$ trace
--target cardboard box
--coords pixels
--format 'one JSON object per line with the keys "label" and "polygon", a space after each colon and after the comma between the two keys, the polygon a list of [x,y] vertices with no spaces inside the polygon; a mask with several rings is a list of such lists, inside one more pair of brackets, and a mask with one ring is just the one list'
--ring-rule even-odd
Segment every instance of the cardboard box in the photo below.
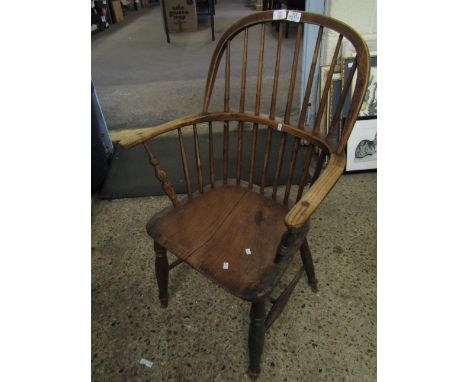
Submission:
{"label": "cardboard box", "polygon": [[197,31],[198,27],[198,24],[196,8],[196,0],[165,0],[167,20],[169,32],[186,32]]}
{"label": "cardboard box", "polygon": [[123,12],[122,9],[120,1],[116,1],[112,0],[111,5],[112,3],[112,9],[114,17],[114,22],[117,23],[118,23],[124,20]]}

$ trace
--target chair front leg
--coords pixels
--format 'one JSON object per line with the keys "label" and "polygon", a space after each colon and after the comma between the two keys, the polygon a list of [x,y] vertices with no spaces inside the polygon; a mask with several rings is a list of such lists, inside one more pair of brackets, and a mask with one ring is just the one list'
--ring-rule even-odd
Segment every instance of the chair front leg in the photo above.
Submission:
{"label": "chair front leg", "polygon": [[307,240],[306,238],[300,248],[300,252],[303,264],[308,278],[308,282],[313,292],[317,292],[318,290],[317,284],[318,284],[315,274],[314,266],[313,261]]}
{"label": "chair front leg", "polygon": [[250,378],[255,379],[260,375],[260,363],[263,350],[265,335],[265,320],[266,316],[265,307],[265,300],[252,302],[250,313],[250,322],[248,343],[249,349],[249,367],[247,372]]}
{"label": "chair front leg", "polygon": [[155,257],[155,267],[157,283],[158,283],[160,304],[161,308],[166,308],[168,305],[168,278],[169,268],[167,256],[167,250],[155,242],[154,241]]}

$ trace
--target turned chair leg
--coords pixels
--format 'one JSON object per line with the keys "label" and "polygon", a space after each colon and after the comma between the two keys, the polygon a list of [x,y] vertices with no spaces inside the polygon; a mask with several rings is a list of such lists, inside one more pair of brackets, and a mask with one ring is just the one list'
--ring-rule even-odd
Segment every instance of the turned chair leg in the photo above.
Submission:
{"label": "turned chair leg", "polygon": [[168,305],[168,277],[169,269],[167,255],[167,250],[155,242],[154,241],[155,257],[155,267],[157,283],[158,283],[160,304],[162,308],[166,308]]}
{"label": "turned chair leg", "polygon": [[317,292],[318,290],[317,286],[318,284],[315,274],[314,266],[313,261],[307,240],[306,238],[300,248],[300,252],[303,264],[308,278],[308,282],[313,292]]}
{"label": "turned chair leg", "polygon": [[265,335],[265,320],[266,316],[265,307],[265,301],[265,300],[252,302],[250,313],[250,322],[248,343],[249,351],[249,367],[247,372],[250,378],[255,379],[260,375],[260,363],[263,350]]}

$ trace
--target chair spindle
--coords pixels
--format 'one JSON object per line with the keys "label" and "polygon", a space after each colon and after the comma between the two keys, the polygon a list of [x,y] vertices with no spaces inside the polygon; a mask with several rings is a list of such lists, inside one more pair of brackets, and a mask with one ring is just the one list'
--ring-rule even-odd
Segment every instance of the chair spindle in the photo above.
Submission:
{"label": "chair spindle", "polygon": [[[262,81],[263,67],[264,44],[265,38],[265,24],[261,25],[260,39],[259,60],[258,64],[257,85],[256,95],[255,110],[255,115],[259,115],[260,110]],[[256,146],[257,137],[258,131],[258,125],[256,122],[253,126],[252,135],[251,150],[251,154],[249,174],[249,189],[252,189],[253,185],[253,178],[255,162]]]}
{"label": "chair spindle", "polygon": [[283,132],[281,132],[280,146],[277,161],[275,172],[273,187],[272,198],[274,200],[276,200],[277,190],[283,161],[287,134]]}
{"label": "chair spindle", "polygon": [[314,126],[313,131],[315,134],[319,134],[320,125],[328,98],[328,94],[330,87],[333,75],[334,70],[337,60],[340,49],[343,36],[344,35],[340,34],[337,42],[335,50],[330,67],[329,73],[328,73],[325,85],[322,95],[321,95],[319,107],[317,112]]}
{"label": "chair spindle", "polygon": [[162,169],[159,162],[155,156],[152,152],[146,140],[143,144],[148,157],[151,164],[155,170],[155,177],[159,180],[164,191],[171,201],[174,207],[178,206],[180,203],[176,195],[174,188],[168,180],[166,172]]}
{"label": "chair spindle", "polygon": [[315,71],[320,49],[322,38],[324,26],[320,26],[318,34],[312,61],[310,68],[308,79],[304,95],[303,102],[300,114],[298,125],[299,129],[304,129],[305,119],[306,114],[309,104],[310,95],[312,88]]}
{"label": "chair spindle", "polygon": [[[223,184],[227,185],[228,172],[229,150],[229,121],[224,121],[223,144]],[[229,113],[230,87],[230,41],[227,42],[226,51],[225,74],[225,82],[224,105],[224,111]]]}
{"label": "chair spindle", "polygon": [[267,136],[267,140],[265,148],[264,158],[262,171],[261,184],[260,193],[263,194],[264,192],[265,185],[267,172],[268,168],[269,160],[271,150],[272,134],[272,129],[268,127]]}
{"label": "chair spindle", "polygon": [[275,119],[276,105],[276,101],[277,95],[280,65],[281,53],[283,30],[283,22],[280,21],[277,46],[276,59],[274,76],[272,93],[270,110],[269,119]]}
{"label": "chair spindle", "polygon": [[[288,97],[285,112],[284,123],[289,124],[296,80],[298,61],[302,34],[303,24],[299,24],[295,43],[295,47],[292,66],[288,93]],[[291,160],[288,173],[288,176],[283,203],[287,205],[290,191],[293,174],[297,156],[297,152],[299,145],[299,140],[295,137],[291,155]],[[280,151],[280,155],[279,155],[275,177],[274,194],[276,199],[277,182],[278,182],[284,154],[284,148],[286,133],[282,133]]]}
{"label": "chair spindle", "polygon": [[347,79],[344,86],[334,115],[327,135],[327,138],[333,137],[339,124],[339,121],[342,109],[344,105],[345,100],[351,85],[357,66],[357,61],[358,60],[354,59],[353,65],[350,71]]}
{"label": "chair spindle", "polygon": [[210,121],[208,122],[209,126],[209,160],[210,174],[210,178],[211,188],[214,188],[215,184],[215,176],[214,157],[213,136],[212,126],[212,122]]}
{"label": "chair spindle", "polygon": [[244,33],[243,52],[242,69],[241,80],[241,86],[240,105],[239,112],[244,112],[245,103],[246,85],[246,74],[247,68],[248,46],[248,28],[246,28]]}
{"label": "chair spindle", "polygon": [[299,146],[299,143],[300,139],[296,137],[295,136],[293,146],[291,154],[291,158],[288,172],[288,176],[286,186],[283,202],[283,204],[287,205],[289,200],[289,196],[291,188],[293,177],[295,167],[297,159],[297,154]]}
{"label": "chair spindle", "polygon": [[[269,119],[275,119],[276,107],[277,89],[278,91],[279,74],[281,58],[281,52],[283,35],[284,23],[279,20],[279,28],[277,46],[275,67],[271,100]],[[272,137],[273,132],[271,128],[268,128],[267,135],[267,142],[265,148],[263,165],[261,181],[261,187],[260,191],[263,195],[265,186],[266,178],[268,170],[271,151],[271,147]]]}
{"label": "chair spindle", "polygon": [[224,123],[223,142],[223,184],[227,184],[228,173],[229,151],[229,121],[225,121]]}
{"label": "chair spindle", "polygon": [[[247,59],[248,41],[248,28],[246,28],[244,32],[243,58],[242,64],[241,87],[240,103],[239,112],[242,113],[244,112],[245,104],[246,82]],[[242,154],[243,136],[244,122],[239,120],[238,125],[238,130],[237,153],[236,178],[237,184],[240,184],[241,171],[242,161]]]}
{"label": "chair spindle", "polygon": [[193,125],[194,140],[195,150],[195,154],[197,173],[197,179],[199,191],[201,193],[203,193],[203,182],[201,166],[201,159],[200,152],[199,141],[196,124]]}
{"label": "chair spindle", "polygon": [[227,42],[226,50],[225,75],[225,83],[224,102],[224,110],[225,112],[229,112],[230,90],[230,41]]}
{"label": "chair spindle", "polygon": [[[313,146],[309,146],[309,151],[305,163],[299,186],[296,202],[300,200],[304,189],[307,177],[309,174],[309,169],[312,157],[313,151]],[[322,150],[317,161],[316,166],[314,172],[309,182],[311,187],[318,178],[322,170],[326,157],[326,151]]]}
{"label": "chair spindle", "polygon": [[242,157],[243,134],[243,121],[238,122],[238,130],[237,149],[237,153],[236,174],[236,184],[240,184],[241,171]]}
{"label": "chair spindle", "polygon": [[255,115],[259,115],[260,110],[262,82],[263,68],[263,64],[265,36],[265,24],[261,25],[260,39],[259,60],[258,64],[257,83],[256,95],[255,110]]}
{"label": "chair spindle", "polygon": [[302,171],[299,183],[297,195],[296,199],[296,203],[299,201],[302,196],[303,191],[309,174],[309,169],[312,158],[313,157],[314,147],[313,145],[309,145],[307,148],[307,153],[306,157],[304,161],[304,165]]}
{"label": "chair spindle", "polygon": [[310,182],[310,186],[312,186],[318,178],[321,172],[327,156],[326,152],[323,150],[322,150],[319,156],[316,166],[314,170],[314,173],[311,178]]}
{"label": "chair spindle", "polygon": [[192,197],[192,191],[191,182],[189,174],[187,158],[182,132],[181,128],[178,128],[179,144],[183,166],[184,176],[188,198],[191,199]]}
{"label": "chair spindle", "polygon": [[249,183],[248,188],[251,189],[253,188],[253,176],[254,172],[256,144],[258,132],[258,124],[254,124],[252,131],[251,150],[251,156],[249,168]]}
{"label": "chair spindle", "polygon": [[301,44],[300,46],[302,36],[303,24],[300,23],[298,27],[295,44],[295,47],[291,72],[286,108],[285,110],[284,123],[289,124],[291,111],[292,107],[292,102],[293,102],[296,79],[299,55]]}

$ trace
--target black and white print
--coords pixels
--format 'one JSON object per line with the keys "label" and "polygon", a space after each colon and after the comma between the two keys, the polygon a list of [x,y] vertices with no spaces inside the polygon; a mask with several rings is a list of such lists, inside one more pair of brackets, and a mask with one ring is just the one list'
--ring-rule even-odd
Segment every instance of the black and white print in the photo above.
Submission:
{"label": "black and white print", "polygon": [[357,120],[351,135],[348,141],[347,150],[347,158],[346,171],[355,171],[375,169],[377,168],[377,118],[367,118]]}

